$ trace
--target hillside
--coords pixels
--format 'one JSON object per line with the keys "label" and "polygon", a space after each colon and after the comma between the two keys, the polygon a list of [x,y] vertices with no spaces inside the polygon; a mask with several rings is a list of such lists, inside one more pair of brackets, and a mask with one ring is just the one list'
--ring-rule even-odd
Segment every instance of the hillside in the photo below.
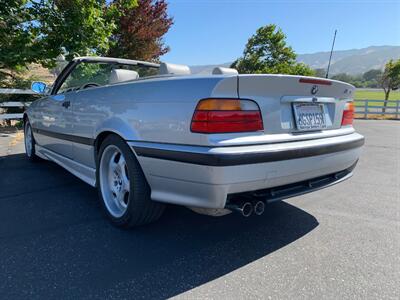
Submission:
{"label": "hillside", "polygon": [[[333,54],[331,66],[331,74],[346,73],[353,75],[363,73],[371,69],[382,69],[387,61],[390,59],[400,59],[400,46],[372,46],[368,48],[339,51],[335,51]],[[329,60],[329,52],[318,52],[318,53],[298,55],[298,61],[303,62],[315,69],[320,68],[326,68]]]}
{"label": "hillside", "polygon": [[[353,75],[363,73],[371,69],[382,69],[387,61],[390,59],[400,59],[400,46],[370,46],[370,47],[359,49],[346,50],[338,51],[334,51],[332,59],[331,70],[330,74],[347,73]],[[306,63],[315,69],[327,67],[329,59],[329,52],[318,52],[311,54],[304,54],[298,55],[298,61]],[[215,66],[228,66],[232,63],[222,63],[224,64],[216,65],[190,66],[193,73],[210,73]]]}

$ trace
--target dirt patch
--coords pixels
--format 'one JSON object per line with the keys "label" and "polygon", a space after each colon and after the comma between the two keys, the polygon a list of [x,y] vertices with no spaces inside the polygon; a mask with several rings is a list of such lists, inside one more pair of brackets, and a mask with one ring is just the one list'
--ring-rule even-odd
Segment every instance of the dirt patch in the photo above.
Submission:
{"label": "dirt patch", "polygon": [[15,136],[13,138],[9,143],[9,148],[14,147],[18,143],[23,140],[24,136],[22,131],[20,130],[17,132],[16,132]]}

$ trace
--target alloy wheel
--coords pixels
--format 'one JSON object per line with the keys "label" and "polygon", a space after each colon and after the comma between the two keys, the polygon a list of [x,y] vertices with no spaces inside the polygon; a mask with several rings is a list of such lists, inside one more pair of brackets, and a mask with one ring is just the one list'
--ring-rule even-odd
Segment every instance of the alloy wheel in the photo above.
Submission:
{"label": "alloy wheel", "polygon": [[109,145],[103,151],[100,162],[99,177],[101,193],[106,207],[109,212],[113,217],[118,218],[122,216],[126,211],[129,203],[130,183],[126,161],[124,156],[119,148],[114,145]]}

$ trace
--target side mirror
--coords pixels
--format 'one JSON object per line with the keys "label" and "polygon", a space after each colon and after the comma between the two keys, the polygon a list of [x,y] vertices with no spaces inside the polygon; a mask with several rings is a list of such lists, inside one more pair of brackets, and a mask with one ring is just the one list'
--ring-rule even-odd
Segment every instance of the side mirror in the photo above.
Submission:
{"label": "side mirror", "polygon": [[32,82],[31,86],[31,90],[36,93],[40,94],[44,94],[46,91],[47,85],[45,83],[41,82]]}

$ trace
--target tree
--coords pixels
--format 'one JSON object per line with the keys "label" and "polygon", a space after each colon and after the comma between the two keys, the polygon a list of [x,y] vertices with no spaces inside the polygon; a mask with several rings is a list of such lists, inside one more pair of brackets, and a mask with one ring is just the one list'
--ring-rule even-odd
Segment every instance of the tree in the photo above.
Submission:
{"label": "tree", "polygon": [[339,73],[337,74],[332,76],[331,79],[345,82],[352,84],[353,81],[355,81],[355,78],[352,76],[346,73]]}
{"label": "tree", "polygon": [[325,78],[326,76],[326,69],[322,68],[318,68],[313,71],[315,71],[315,75],[316,77]]}
{"label": "tree", "polygon": [[40,63],[48,67],[54,67],[58,56],[64,53],[68,60],[78,55],[102,55],[106,53],[109,47],[109,39],[117,28],[116,24],[124,11],[128,11],[137,6],[137,0],[34,0],[8,0],[0,2],[0,81],[3,85],[17,80],[16,76],[24,70],[30,63]]}
{"label": "tree", "polygon": [[380,80],[381,87],[383,88],[385,95],[385,99],[383,111],[384,112],[386,111],[387,103],[389,99],[390,91],[398,89],[400,86],[400,59],[396,60],[398,61],[390,60],[385,66],[385,68]]}
{"label": "tree", "polygon": [[286,44],[286,37],[282,30],[273,24],[270,24],[259,28],[253,36],[248,40],[242,57],[236,60],[231,67],[236,68],[241,73],[266,73],[275,74],[279,73],[283,74],[314,75],[314,71],[305,64],[296,62],[296,55],[292,48]]}
{"label": "tree", "polygon": [[35,41],[38,35],[32,24],[33,18],[30,8],[27,6],[28,0],[8,0],[0,2],[0,81],[15,79],[16,75],[15,72],[21,71],[23,67],[30,63],[40,60],[42,56],[40,52],[40,48]]}
{"label": "tree", "polygon": [[366,81],[377,81],[379,80],[381,75],[382,75],[382,71],[378,69],[371,69],[363,74],[363,79]]}
{"label": "tree", "polygon": [[95,0],[42,0],[39,2],[33,2],[32,5],[35,16],[38,23],[38,29],[40,33],[40,41],[49,59],[48,63],[54,65],[54,58],[64,53],[68,61],[76,56],[93,55],[101,55],[106,53],[109,47],[109,39],[117,27],[116,23],[121,15],[121,10],[134,8],[137,4],[137,0],[121,0],[117,1]]}
{"label": "tree", "polygon": [[382,71],[378,69],[372,69],[366,72],[362,75],[363,85],[365,87],[375,88],[379,88],[379,83],[382,75]]}
{"label": "tree", "polygon": [[173,19],[168,16],[167,11],[167,4],[165,0],[139,0],[137,9],[125,9],[123,13],[120,17],[117,23],[117,28],[111,38],[113,44],[107,54],[111,56],[127,58],[150,61],[157,61],[159,57],[169,51],[169,47],[165,46],[162,37],[169,29],[173,23]]}
{"label": "tree", "polygon": [[0,2],[0,82],[13,77],[14,73],[22,70],[32,63],[39,63],[47,67],[55,68],[57,56],[64,55],[68,61],[76,56],[113,54],[117,56],[149,60],[157,60],[159,56],[165,53],[170,49],[163,44],[162,36],[168,31],[173,22],[167,15],[167,3],[163,0],[140,0],[141,7],[137,7],[139,0],[8,0]]}

